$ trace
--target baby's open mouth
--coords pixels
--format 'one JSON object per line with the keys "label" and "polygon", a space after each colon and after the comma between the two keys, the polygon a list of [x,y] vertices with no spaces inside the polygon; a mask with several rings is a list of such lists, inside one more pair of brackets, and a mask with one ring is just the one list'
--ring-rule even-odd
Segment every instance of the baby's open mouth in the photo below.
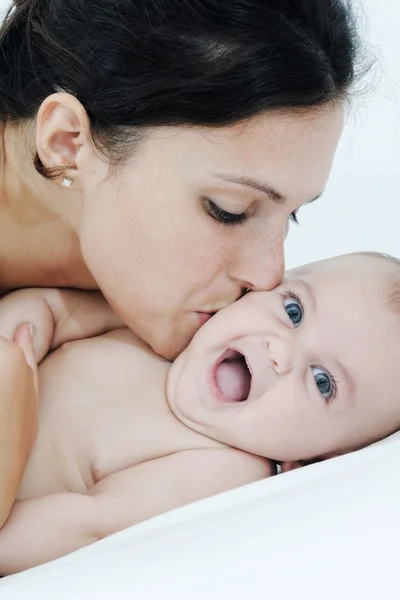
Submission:
{"label": "baby's open mouth", "polygon": [[251,391],[252,375],[249,366],[244,355],[237,351],[233,350],[226,350],[215,364],[214,375],[215,384],[221,400],[233,403],[243,402],[247,400]]}

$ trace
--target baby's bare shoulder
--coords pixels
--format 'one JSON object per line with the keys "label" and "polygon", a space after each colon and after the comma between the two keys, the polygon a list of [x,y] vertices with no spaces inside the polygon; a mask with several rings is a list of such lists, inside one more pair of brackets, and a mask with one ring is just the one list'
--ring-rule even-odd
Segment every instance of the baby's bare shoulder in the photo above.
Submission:
{"label": "baby's bare shoulder", "polygon": [[221,448],[207,449],[198,452],[195,460],[200,462],[204,460],[209,461],[212,456],[205,453],[212,453],[213,472],[219,477],[245,479],[244,483],[259,480],[276,474],[276,468],[274,463],[267,459],[230,447],[225,447]]}
{"label": "baby's bare shoulder", "polygon": [[153,367],[155,363],[168,363],[153,353],[151,349],[131,331],[126,327],[91,338],[64,343],[53,355],[68,369],[71,360],[79,363],[84,355],[85,368],[92,367],[98,371],[103,372],[115,371],[115,366],[126,375],[132,375],[131,371],[138,374],[142,374]]}
{"label": "baby's bare shoulder", "polygon": [[218,493],[264,479],[276,474],[276,468],[273,462],[261,457],[257,456],[229,447],[210,448],[187,451],[176,456],[176,461],[182,471],[186,471],[190,485],[197,490],[199,496]]}
{"label": "baby's bare shoulder", "polygon": [[224,448],[190,449],[149,461],[111,475],[96,484],[88,493],[96,501],[99,520],[97,527],[102,537],[160,514],[199,500],[269,477],[275,473],[272,462],[231,448]]}

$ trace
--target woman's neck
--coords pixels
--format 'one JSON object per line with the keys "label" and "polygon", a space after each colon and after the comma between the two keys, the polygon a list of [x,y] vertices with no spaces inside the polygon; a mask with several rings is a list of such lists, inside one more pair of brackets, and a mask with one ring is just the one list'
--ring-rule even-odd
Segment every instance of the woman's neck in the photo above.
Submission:
{"label": "woman's neck", "polygon": [[0,130],[1,141],[0,151],[0,291],[29,286],[60,286],[90,288],[97,287],[83,261],[73,218],[79,205],[79,199],[70,193],[63,192],[56,183],[47,181],[36,172],[33,163],[33,153],[29,126],[3,126]]}

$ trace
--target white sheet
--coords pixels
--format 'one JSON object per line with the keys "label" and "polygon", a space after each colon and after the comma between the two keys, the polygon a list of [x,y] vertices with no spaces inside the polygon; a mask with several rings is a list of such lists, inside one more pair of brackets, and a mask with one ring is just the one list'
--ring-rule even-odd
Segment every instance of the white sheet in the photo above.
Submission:
{"label": "white sheet", "polygon": [[271,598],[284,600],[296,597],[312,600],[338,600],[398,599],[398,533],[400,529],[399,439],[363,451],[267,480],[190,506],[147,522],[55,562],[4,580],[0,584],[0,598],[20,600],[116,598],[120,600],[168,598],[196,600],[202,598],[216,599]]}
{"label": "white sheet", "polygon": [[[198,503],[152,520],[60,560],[16,576],[0,580],[0,599],[13,600],[87,600],[105,598],[145,600],[155,598],[231,600],[239,598],[330,600],[387,600],[400,598],[398,579],[400,516],[400,441],[398,437],[357,453],[287,474]],[[288,266],[343,252],[362,249],[381,250],[400,255],[399,227],[400,211],[400,6],[397,0],[356,0],[368,10],[370,39],[375,43],[381,71],[379,85],[372,84],[370,92],[359,100],[357,117],[351,117],[337,157],[325,199],[300,214],[301,228],[292,230],[287,246]],[[0,0],[0,12],[6,2]]]}

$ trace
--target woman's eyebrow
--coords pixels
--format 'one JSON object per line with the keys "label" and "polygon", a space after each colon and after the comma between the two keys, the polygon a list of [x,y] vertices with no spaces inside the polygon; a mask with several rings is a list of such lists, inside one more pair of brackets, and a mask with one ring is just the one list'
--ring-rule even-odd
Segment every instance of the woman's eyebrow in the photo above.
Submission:
{"label": "woman's eyebrow", "polygon": [[247,176],[233,176],[221,174],[214,173],[215,176],[224,181],[233,183],[247,187],[258,191],[268,196],[274,203],[279,204],[284,204],[287,200],[286,196],[280,193],[267,183]]}
{"label": "woman's eyebrow", "polygon": [[[287,197],[275,189],[268,183],[246,176],[240,176],[242,177],[213,173],[215,176],[224,181],[233,183],[254,189],[268,196],[270,200],[277,204],[285,204],[287,201]],[[322,191],[305,203],[307,204],[315,201],[322,195]]]}

